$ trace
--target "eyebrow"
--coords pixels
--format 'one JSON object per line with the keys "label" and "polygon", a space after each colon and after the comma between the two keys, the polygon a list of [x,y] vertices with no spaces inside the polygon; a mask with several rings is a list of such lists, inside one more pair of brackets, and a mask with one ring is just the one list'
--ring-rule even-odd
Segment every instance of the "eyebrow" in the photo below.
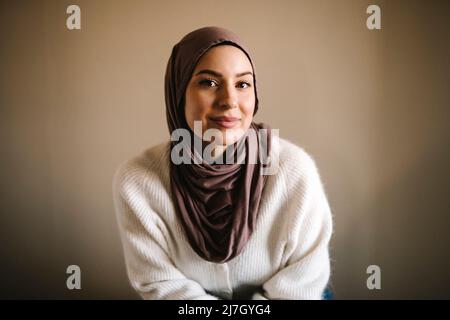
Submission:
{"label": "eyebrow", "polygon": [[[196,76],[202,74],[209,74],[218,77],[222,77],[224,76],[220,73],[209,69],[205,69],[196,73]],[[249,71],[245,71],[247,72],[244,72],[236,74],[236,77],[241,77],[248,74],[253,76],[253,73]]]}

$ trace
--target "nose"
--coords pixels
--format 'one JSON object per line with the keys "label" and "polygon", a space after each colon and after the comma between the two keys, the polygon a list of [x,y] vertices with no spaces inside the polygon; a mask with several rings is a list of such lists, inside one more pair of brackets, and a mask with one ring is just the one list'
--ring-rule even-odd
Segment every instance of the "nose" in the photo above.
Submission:
{"label": "nose", "polygon": [[225,86],[224,86],[218,90],[217,105],[222,109],[230,109],[237,108],[238,106],[238,98],[236,90],[233,85],[227,85]]}

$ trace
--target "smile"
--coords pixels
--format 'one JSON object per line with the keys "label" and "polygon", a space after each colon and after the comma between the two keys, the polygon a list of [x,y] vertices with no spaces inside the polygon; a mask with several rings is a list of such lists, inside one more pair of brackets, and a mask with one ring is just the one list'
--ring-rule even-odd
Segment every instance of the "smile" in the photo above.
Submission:
{"label": "smile", "polygon": [[235,117],[229,117],[223,116],[225,117],[214,117],[210,118],[211,120],[219,126],[225,128],[232,128],[236,126],[240,121],[240,119]]}

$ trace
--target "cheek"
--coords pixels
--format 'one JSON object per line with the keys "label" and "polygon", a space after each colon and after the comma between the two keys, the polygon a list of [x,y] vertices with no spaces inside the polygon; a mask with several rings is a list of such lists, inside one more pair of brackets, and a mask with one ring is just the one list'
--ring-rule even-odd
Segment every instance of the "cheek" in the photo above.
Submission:
{"label": "cheek", "polygon": [[247,102],[246,100],[241,110],[243,118],[244,118],[243,125],[244,126],[248,128],[250,125],[253,119],[253,117],[255,106],[255,99],[253,98],[249,98]]}
{"label": "cheek", "polygon": [[209,109],[210,102],[205,97],[200,94],[193,92],[189,92],[186,96],[185,116],[188,123],[191,128],[193,127],[195,121],[200,121],[205,122],[205,117]]}

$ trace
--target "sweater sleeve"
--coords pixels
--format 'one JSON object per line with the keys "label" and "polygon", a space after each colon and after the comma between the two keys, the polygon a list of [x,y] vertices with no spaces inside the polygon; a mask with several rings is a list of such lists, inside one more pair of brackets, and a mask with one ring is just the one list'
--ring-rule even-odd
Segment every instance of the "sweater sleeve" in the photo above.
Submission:
{"label": "sweater sleeve", "polygon": [[287,240],[283,256],[283,267],[262,286],[262,292],[258,292],[253,295],[253,299],[320,300],[328,282],[330,274],[330,265],[328,247],[332,232],[332,215],[318,171],[312,158],[301,149],[296,149],[281,170],[286,182],[287,194],[287,218],[286,229]]}
{"label": "sweater sleeve", "polygon": [[158,214],[152,208],[150,201],[143,191],[142,172],[122,165],[116,172],[113,183],[114,204],[123,247],[128,276],[132,286],[143,299],[194,300],[218,300],[215,296],[207,294],[200,284],[185,277],[182,272],[178,270],[171,260],[168,245],[163,231],[166,227]]}

